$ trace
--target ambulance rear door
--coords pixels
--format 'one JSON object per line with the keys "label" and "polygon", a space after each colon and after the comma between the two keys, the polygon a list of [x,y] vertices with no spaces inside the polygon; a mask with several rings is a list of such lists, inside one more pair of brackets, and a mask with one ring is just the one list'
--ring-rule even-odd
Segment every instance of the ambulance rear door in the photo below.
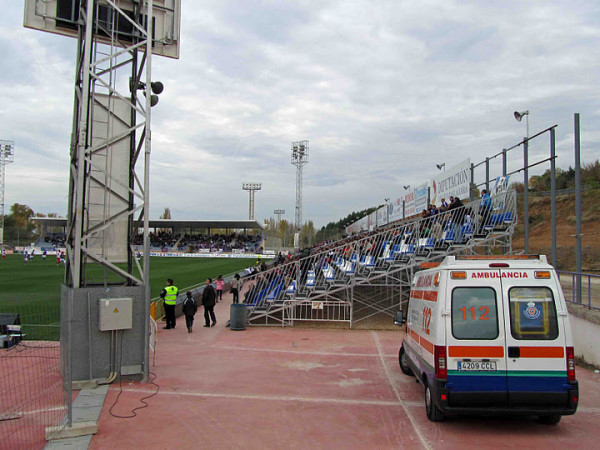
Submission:
{"label": "ambulance rear door", "polygon": [[556,289],[555,271],[534,269],[501,269],[503,295],[505,299],[505,320],[507,356],[508,401],[510,406],[524,406],[565,407],[568,403],[568,392],[571,387],[567,381],[564,319],[557,314],[559,294]]}
{"label": "ambulance rear door", "polygon": [[486,268],[481,270],[450,270],[448,281],[449,285],[447,303],[446,326],[448,381],[446,385],[448,392],[448,403],[450,407],[507,406],[507,387],[505,343],[505,315],[502,299],[502,289],[499,270]]}

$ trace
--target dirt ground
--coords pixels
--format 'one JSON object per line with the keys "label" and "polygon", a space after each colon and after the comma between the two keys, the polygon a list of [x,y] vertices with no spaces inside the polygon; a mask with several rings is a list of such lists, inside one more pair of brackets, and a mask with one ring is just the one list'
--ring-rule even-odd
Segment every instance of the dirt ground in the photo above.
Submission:
{"label": "dirt ground", "polygon": [[[594,190],[582,193],[582,247],[583,251],[582,266],[584,272],[593,272],[600,271],[600,191]],[[576,237],[575,195],[570,195],[557,196],[557,264],[559,270],[574,271],[576,267]],[[551,236],[551,206],[550,197],[529,197],[530,233],[530,253],[546,254],[550,258],[552,245]],[[519,195],[519,222],[516,228],[513,243],[514,249],[524,249],[523,198]]]}

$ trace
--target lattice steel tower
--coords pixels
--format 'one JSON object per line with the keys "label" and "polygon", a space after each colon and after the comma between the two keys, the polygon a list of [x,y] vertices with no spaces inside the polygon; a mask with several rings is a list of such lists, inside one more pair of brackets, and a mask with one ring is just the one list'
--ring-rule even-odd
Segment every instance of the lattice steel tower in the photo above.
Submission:
{"label": "lattice steel tower", "polygon": [[295,222],[295,226],[296,230],[300,230],[302,226],[302,178],[303,166],[309,162],[309,141],[307,140],[302,141],[292,142],[291,153],[291,163],[296,166],[297,170],[296,175],[296,199]]}
{"label": "lattice steel tower", "polygon": [[0,215],[1,219],[0,228],[0,248],[4,249],[4,228],[5,206],[4,196],[5,192],[5,166],[14,161],[14,141],[0,140]]}

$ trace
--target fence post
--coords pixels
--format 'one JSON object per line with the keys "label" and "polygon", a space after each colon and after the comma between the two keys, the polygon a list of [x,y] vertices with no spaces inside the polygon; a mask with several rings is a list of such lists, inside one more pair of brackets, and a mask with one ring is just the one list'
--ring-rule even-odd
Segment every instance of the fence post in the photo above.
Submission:
{"label": "fence post", "polygon": [[552,264],[555,269],[557,268],[557,227],[556,204],[556,177],[555,158],[556,154],[555,141],[555,128],[550,129],[551,162],[550,160],[551,168],[551,225],[552,253],[551,251]]}
{"label": "fence post", "polygon": [[470,172],[471,178],[470,182],[470,186],[469,190],[470,192],[470,200],[473,201],[474,199],[474,165],[475,164],[471,163]]}
{"label": "fence post", "polygon": [[529,212],[528,189],[528,138],[524,138],[524,190],[524,220],[525,232],[524,239],[525,253],[529,255]]}
{"label": "fence post", "polygon": [[575,113],[574,117],[575,163],[575,182],[576,234],[576,261],[577,283],[576,288],[577,302],[581,304],[582,300],[581,296],[582,290],[581,278],[582,268],[582,252],[581,229],[582,225],[581,218],[581,184],[580,161],[580,120],[579,113]]}
{"label": "fence post", "polygon": [[486,157],[485,165],[486,175],[486,190],[489,194],[489,157]]}

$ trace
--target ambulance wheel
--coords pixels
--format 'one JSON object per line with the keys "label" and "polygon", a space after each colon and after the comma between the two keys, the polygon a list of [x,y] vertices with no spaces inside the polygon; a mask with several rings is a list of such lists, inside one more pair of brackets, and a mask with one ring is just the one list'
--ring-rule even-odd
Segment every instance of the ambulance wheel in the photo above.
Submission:
{"label": "ambulance wheel", "polygon": [[436,406],[433,400],[433,396],[428,383],[425,383],[426,387],[425,388],[425,404],[427,416],[430,421],[435,422],[439,422],[444,420],[444,415],[442,411]]}
{"label": "ambulance wheel", "polygon": [[539,416],[539,419],[541,423],[549,425],[554,425],[559,423],[561,419],[562,416],[557,414],[551,414],[549,415],[543,415]]}
{"label": "ambulance wheel", "polygon": [[401,369],[403,373],[410,376],[414,376],[414,374],[409,366],[406,354],[403,348],[403,346],[402,345],[399,351],[399,364]]}

